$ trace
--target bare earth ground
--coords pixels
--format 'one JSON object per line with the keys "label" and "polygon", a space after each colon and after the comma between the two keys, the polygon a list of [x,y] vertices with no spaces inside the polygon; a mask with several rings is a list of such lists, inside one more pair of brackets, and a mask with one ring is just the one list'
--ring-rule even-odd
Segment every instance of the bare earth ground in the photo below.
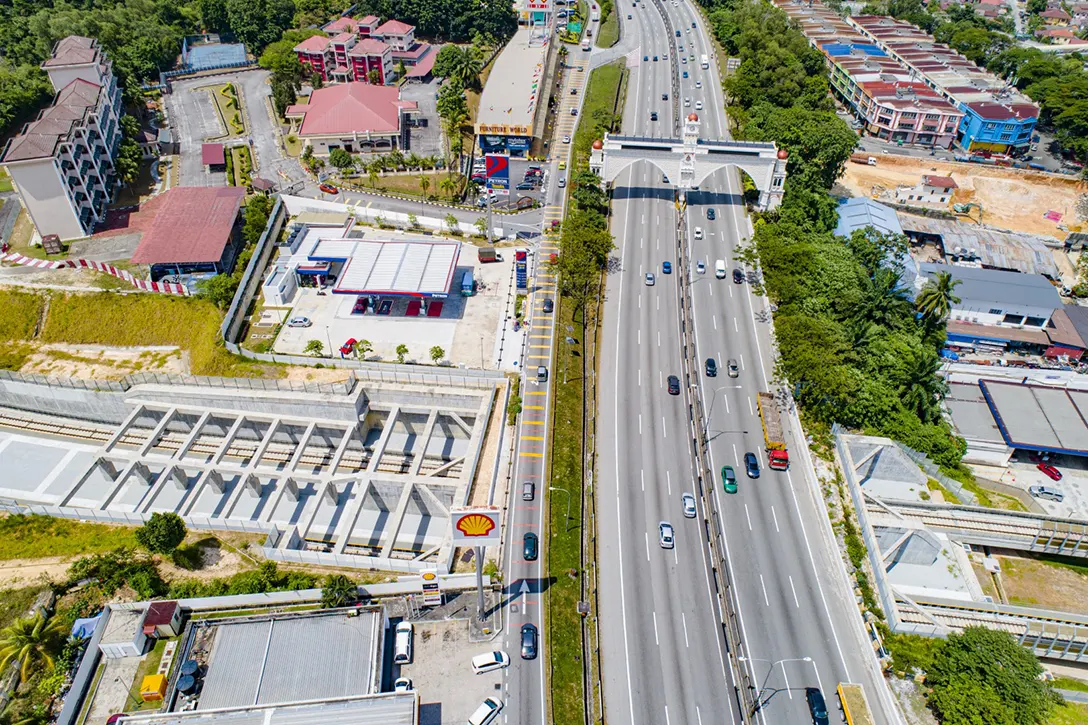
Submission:
{"label": "bare earth ground", "polygon": [[960,186],[953,196],[956,203],[974,202],[982,205],[984,212],[983,223],[1000,228],[1064,238],[1067,232],[1043,216],[1048,210],[1062,213],[1062,225],[1075,225],[1078,221],[1073,210],[1079,194],[1085,190],[1085,184],[1072,178],[1068,179],[1011,169],[935,161],[889,155],[879,157],[876,167],[847,162],[845,171],[839,182],[856,196],[871,196],[875,187],[880,186],[892,193],[899,186],[915,186],[924,174],[951,175]]}
{"label": "bare earth ground", "polygon": [[1076,613],[1088,613],[1088,577],[1070,569],[1027,558],[1000,556],[1002,584],[1011,605],[1030,605]]}
{"label": "bare earth ground", "polygon": [[283,378],[289,381],[323,383],[334,383],[349,379],[352,374],[351,370],[331,368],[312,368],[296,366],[289,366],[285,368],[286,374]]}
{"label": "bare earth ground", "polygon": [[49,344],[40,346],[23,367],[20,372],[89,379],[116,379],[137,371],[170,374],[185,374],[189,372],[188,353],[176,347],[111,347],[92,345]]}

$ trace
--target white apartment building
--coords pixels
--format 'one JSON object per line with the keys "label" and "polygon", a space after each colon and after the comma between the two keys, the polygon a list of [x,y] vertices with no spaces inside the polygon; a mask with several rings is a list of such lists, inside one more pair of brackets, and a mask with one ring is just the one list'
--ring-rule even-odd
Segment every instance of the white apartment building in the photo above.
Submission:
{"label": "white apartment building", "polygon": [[57,234],[63,241],[84,237],[92,233],[96,224],[102,221],[117,185],[114,166],[122,135],[118,120],[123,111],[120,91],[109,60],[95,39],[69,35],[57,43],[50,57],[42,63],[56,92],[55,100],[6,145],[2,159],[39,234]]}

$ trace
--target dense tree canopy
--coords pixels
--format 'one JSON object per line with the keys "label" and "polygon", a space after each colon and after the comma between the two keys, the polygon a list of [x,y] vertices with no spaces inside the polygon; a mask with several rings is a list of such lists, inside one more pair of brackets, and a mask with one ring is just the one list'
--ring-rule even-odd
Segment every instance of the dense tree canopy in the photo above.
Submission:
{"label": "dense tree canopy", "polygon": [[356,13],[360,15],[370,12],[385,18],[396,18],[416,26],[418,35],[457,42],[469,42],[478,33],[501,40],[511,37],[517,28],[517,16],[509,0],[364,0],[356,6]]}

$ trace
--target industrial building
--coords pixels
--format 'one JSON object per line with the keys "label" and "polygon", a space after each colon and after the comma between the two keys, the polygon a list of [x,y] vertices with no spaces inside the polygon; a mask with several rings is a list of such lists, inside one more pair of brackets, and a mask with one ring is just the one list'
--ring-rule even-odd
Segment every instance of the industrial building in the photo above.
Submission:
{"label": "industrial building", "polygon": [[123,113],[121,93],[110,61],[96,39],[69,35],[56,43],[50,56],[40,66],[49,76],[56,95],[52,103],[10,140],[0,156],[38,233],[43,236],[54,234],[64,241],[89,236],[106,215],[106,209],[118,186],[114,165],[121,142],[120,117]]}
{"label": "industrial building", "polygon": [[508,153],[513,156],[527,156],[533,138],[539,135],[547,109],[548,91],[545,81],[550,42],[548,35],[535,32],[532,26],[519,26],[517,31],[504,48],[494,63],[480,98],[475,127],[475,131],[480,148],[484,153]]}

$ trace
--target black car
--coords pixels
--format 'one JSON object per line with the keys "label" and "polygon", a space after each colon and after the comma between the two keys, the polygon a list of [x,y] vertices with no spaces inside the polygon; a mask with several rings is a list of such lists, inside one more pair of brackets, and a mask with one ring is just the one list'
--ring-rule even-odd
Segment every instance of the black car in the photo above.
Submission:
{"label": "black car", "polygon": [[538,631],[535,625],[526,622],[521,629],[521,658],[529,660],[537,658],[537,651]]}
{"label": "black car", "polygon": [[543,301],[543,312],[548,313],[552,313],[554,308],[554,304],[553,300],[549,298]]}
{"label": "black car", "polygon": [[674,375],[670,375],[667,379],[667,390],[670,395],[679,395],[680,391],[680,385],[678,377]]}
{"label": "black car", "polygon": [[527,561],[535,561],[538,557],[538,538],[536,534],[530,532],[523,535],[523,558]]}
{"label": "black car", "polygon": [[744,454],[744,463],[748,477],[755,479],[760,477],[760,468],[758,458],[754,453],[749,451]]}
{"label": "black car", "polygon": [[716,220],[716,211],[712,208],[708,208],[706,212],[706,218],[709,220]]}
{"label": "black car", "polygon": [[705,372],[708,377],[716,377],[717,373],[717,366],[716,362],[714,358],[707,358],[705,362]]}
{"label": "black car", "polygon": [[741,269],[738,268],[733,270],[733,282],[739,284],[745,282],[745,275]]}
{"label": "black car", "polygon": [[524,181],[516,185],[516,190],[531,190],[535,188],[536,184],[530,181]]}
{"label": "black car", "polygon": [[668,101],[668,93],[663,93],[662,96],[662,100],[664,101]]}
{"label": "black car", "polygon": [[829,719],[825,700],[820,690],[816,688],[806,688],[806,697],[814,725],[829,725]]}
{"label": "black car", "polygon": [[650,116],[650,120],[652,121],[656,121],[658,120],[658,116],[657,112],[651,112]]}

